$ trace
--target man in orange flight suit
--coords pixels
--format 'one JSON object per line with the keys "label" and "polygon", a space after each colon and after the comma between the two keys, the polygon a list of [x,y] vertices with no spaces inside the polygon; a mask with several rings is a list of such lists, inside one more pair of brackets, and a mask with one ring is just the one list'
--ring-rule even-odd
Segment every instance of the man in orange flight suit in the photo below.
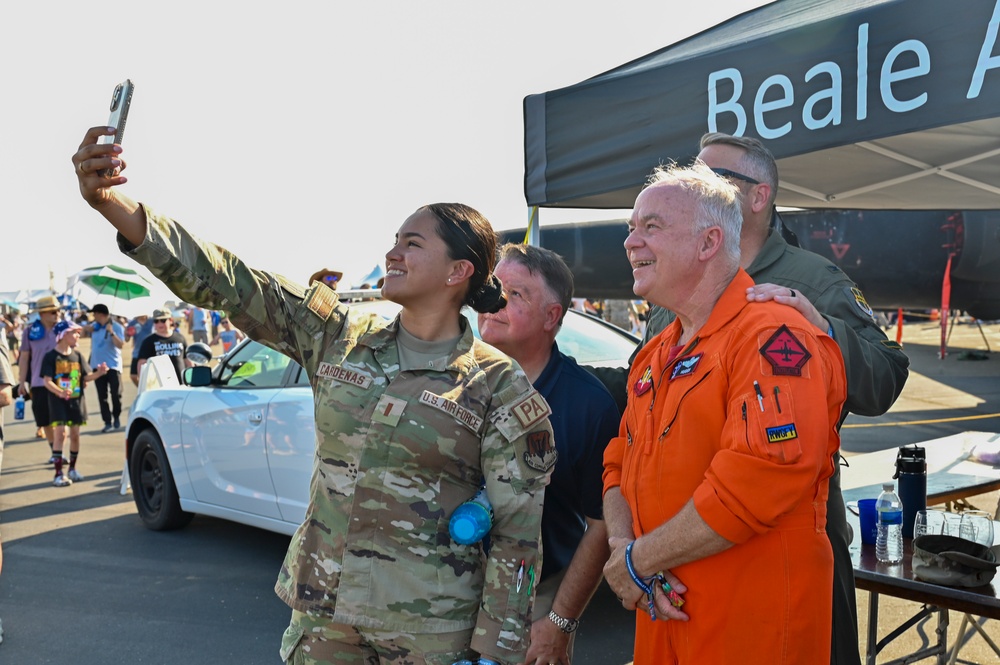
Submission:
{"label": "man in orange flight suit", "polygon": [[[830,658],[832,552],[825,531],[828,478],[833,474],[832,455],[840,445],[836,427],[846,395],[846,377],[839,347],[792,308],[771,302],[747,303],[747,290],[754,282],[739,266],[740,208],[737,189],[699,163],[689,168],[658,169],[636,201],[625,246],[633,269],[635,293],[677,313],[677,320],[641,350],[634,361],[628,384],[628,405],[619,434],[605,452],[605,515],[613,551],[604,575],[627,609],[636,609],[635,665],[699,663],[827,664]],[[683,595],[683,609],[672,606],[660,582],[666,581]],[[652,620],[645,589],[652,589],[656,620]]]}

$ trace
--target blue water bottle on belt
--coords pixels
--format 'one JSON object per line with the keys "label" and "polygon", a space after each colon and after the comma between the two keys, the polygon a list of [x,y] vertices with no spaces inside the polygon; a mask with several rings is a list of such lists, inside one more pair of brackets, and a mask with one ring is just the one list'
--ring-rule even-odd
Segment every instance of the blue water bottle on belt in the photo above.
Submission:
{"label": "blue water bottle on belt", "polygon": [[492,506],[486,492],[485,487],[481,487],[474,497],[460,505],[453,513],[449,522],[449,533],[455,542],[462,545],[470,545],[481,541],[489,532],[492,526],[493,516]]}
{"label": "blue water bottle on belt", "polygon": [[19,395],[15,400],[14,419],[17,420],[23,420],[25,415],[25,401],[23,397]]}

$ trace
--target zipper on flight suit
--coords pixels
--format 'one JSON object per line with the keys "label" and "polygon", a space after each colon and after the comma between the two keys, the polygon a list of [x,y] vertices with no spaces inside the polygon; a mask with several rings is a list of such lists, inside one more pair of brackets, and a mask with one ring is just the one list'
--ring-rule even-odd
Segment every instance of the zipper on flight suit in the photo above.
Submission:
{"label": "zipper on flight suit", "polygon": [[711,368],[693,385],[684,393],[678,401],[673,418],[671,420],[666,426],[658,438],[658,442],[661,442],[668,433],[679,414],[681,404],[686,397],[711,374]]}

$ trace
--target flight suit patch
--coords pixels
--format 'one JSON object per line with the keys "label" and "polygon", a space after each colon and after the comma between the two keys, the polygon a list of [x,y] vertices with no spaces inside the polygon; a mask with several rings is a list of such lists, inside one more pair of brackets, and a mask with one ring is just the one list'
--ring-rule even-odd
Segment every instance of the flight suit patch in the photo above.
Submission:
{"label": "flight suit patch", "polygon": [[524,429],[528,429],[532,426],[551,414],[551,410],[549,406],[542,396],[536,391],[532,390],[526,398],[511,406],[510,410]]}
{"label": "flight suit patch", "polygon": [[893,340],[888,339],[884,339],[879,342],[884,346],[891,349],[901,350],[903,348],[901,344]]}
{"label": "flight suit patch", "polygon": [[773,427],[766,428],[766,434],[767,438],[770,443],[778,443],[798,438],[797,431],[794,422],[789,424]]}
{"label": "flight suit patch", "polygon": [[669,380],[673,380],[677,378],[693,374],[703,356],[703,353],[690,357],[679,359],[674,366]]}
{"label": "flight suit patch", "polygon": [[316,378],[328,379],[357,386],[363,389],[368,389],[371,385],[373,380],[371,376],[338,365],[334,365],[323,361],[316,370]]}
{"label": "flight suit patch", "polygon": [[337,296],[335,292],[323,283],[315,281],[306,294],[304,300],[304,306],[322,320],[328,320],[333,311],[337,301]]}
{"label": "flight suit patch", "polygon": [[861,290],[856,287],[852,287],[850,290],[851,295],[859,309],[873,322],[877,321],[873,310],[866,300]]}
{"label": "flight suit patch", "polygon": [[533,469],[543,472],[547,471],[553,467],[558,457],[549,431],[540,431],[527,434],[526,438],[527,448],[523,454],[523,458],[526,465]]}
{"label": "flight suit patch", "polygon": [[394,427],[397,425],[407,404],[406,400],[396,398],[383,394],[378,402],[372,415],[372,421],[382,423]]}
{"label": "flight suit patch", "polygon": [[775,332],[763,345],[759,350],[761,354],[771,366],[773,374],[779,376],[802,376],[802,369],[811,357],[811,353],[805,347],[785,325],[781,325]]}
{"label": "flight suit patch", "polygon": [[634,392],[635,396],[641,396],[652,387],[652,375],[651,366],[648,366],[641,377],[636,383],[634,387]]}
{"label": "flight suit patch", "polygon": [[483,423],[483,419],[471,411],[460,405],[452,400],[425,390],[420,397],[420,402],[439,410],[451,416],[475,433],[479,432]]}

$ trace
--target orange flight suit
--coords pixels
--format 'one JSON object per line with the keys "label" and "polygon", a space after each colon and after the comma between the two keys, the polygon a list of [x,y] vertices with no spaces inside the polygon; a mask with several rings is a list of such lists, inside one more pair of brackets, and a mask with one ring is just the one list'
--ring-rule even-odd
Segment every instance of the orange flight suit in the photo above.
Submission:
{"label": "orange flight suit", "polygon": [[753,280],[741,269],[719,300],[706,323],[682,350],[675,347],[682,330],[677,320],[640,351],[633,363],[628,382],[628,404],[618,435],[605,450],[604,492],[618,485],[630,508],[636,538],[671,520],[692,497],[698,514],[716,533],[736,544],[726,551],[671,569],[688,587],[684,608],[691,621],[652,621],[645,609],[637,612],[635,665],[705,663],[828,664],[830,651],[833,560],[825,529],[828,480],[834,470],[831,456],[839,447],[837,424],[846,395],[845,369],[838,346],[790,307],[773,303],[747,303],[745,295]]}

